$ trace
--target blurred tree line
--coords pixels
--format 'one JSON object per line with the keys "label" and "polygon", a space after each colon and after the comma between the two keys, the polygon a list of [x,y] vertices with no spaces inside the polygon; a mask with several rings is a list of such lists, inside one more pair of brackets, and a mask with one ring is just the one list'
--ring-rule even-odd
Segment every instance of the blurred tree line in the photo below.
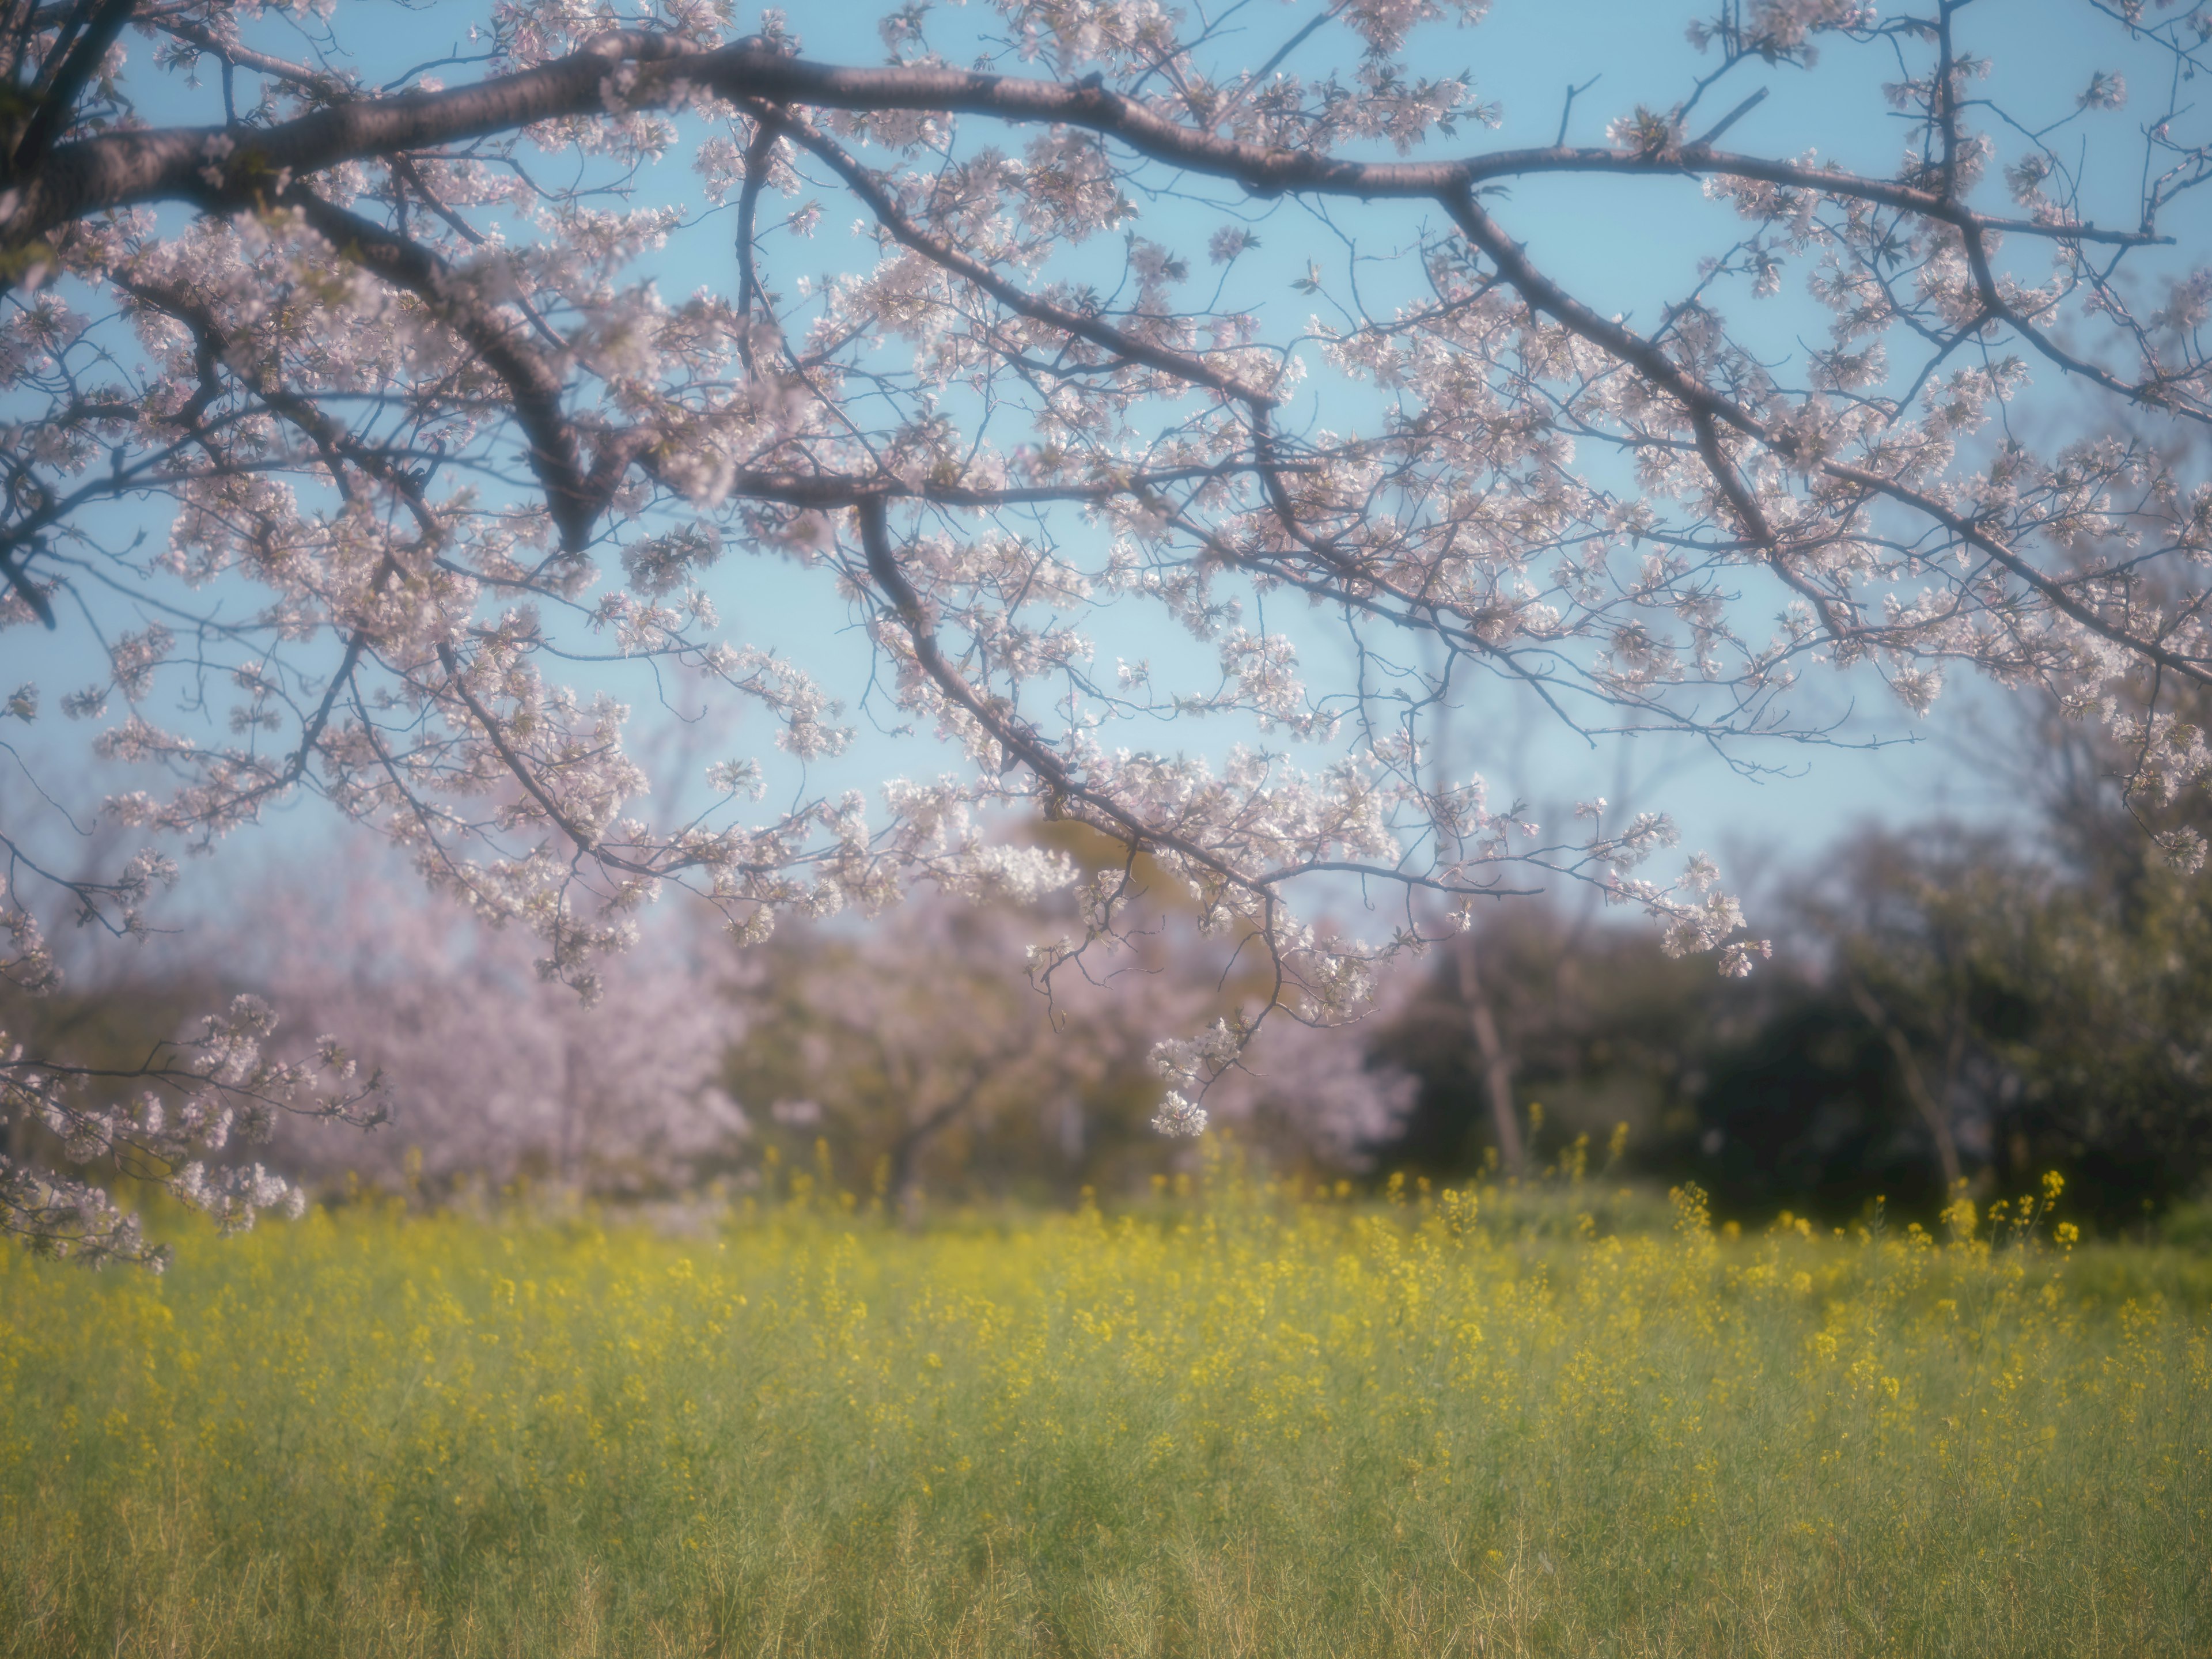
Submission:
{"label": "blurred tree line", "polygon": [[1378,1159],[1449,1177],[1488,1166],[1527,1172],[1554,1162],[1582,1135],[1601,1140],[1626,1122],[1631,1166],[1658,1179],[1696,1179],[1723,1212],[1753,1218],[1784,1207],[1841,1218],[1881,1197],[1891,1212],[1929,1216],[1960,1181],[1977,1194],[2021,1189],[2049,1168],[2069,1171],[2069,1201],[2110,1227],[2202,1190],[2212,1166],[2212,875],[2178,866],[2159,842],[2203,817],[2204,803],[2124,788],[2131,767],[2053,707],[2032,716],[2030,738],[1988,750],[2019,757],[2014,793],[2027,810],[2007,834],[1949,823],[1858,830],[1782,883],[1759,917],[1775,934],[1775,959],[1747,981],[1717,980],[1705,963],[1668,960],[1647,934],[1554,907],[1504,911],[1432,966],[1412,1003],[1372,1039],[1371,1054],[1421,1079],[1415,1108]]}
{"label": "blurred tree line", "polygon": [[[1719,978],[1708,958],[1668,959],[1650,930],[1601,908],[1537,901],[1505,904],[1393,980],[1364,1023],[1316,1031],[1277,1013],[1248,1060],[1207,1098],[1214,1117],[1277,1166],[1323,1176],[1534,1176],[1628,1129],[1624,1169],[1658,1181],[1697,1180],[1722,1213],[1754,1218],[1784,1207],[1841,1218],[1881,1196],[1893,1213],[1932,1216],[1951,1188],[2013,1192],[2052,1167],[2070,1174],[2069,1205],[2109,1228],[2202,1190],[2212,1171],[2212,876],[2177,867],[2156,842],[2205,817],[2203,802],[2124,793],[2130,764],[2053,708],[1989,752],[2021,757],[2011,832],[1944,823],[1858,830],[1792,872],[1758,908],[1776,956],[1747,981]],[[95,1067],[125,1071],[233,990],[264,990],[297,1038],[343,1032],[391,1081],[396,1125],[364,1140],[352,1129],[281,1123],[271,1144],[232,1150],[335,1185],[350,1170],[382,1183],[537,1181],[630,1198],[799,1170],[908,1214],[932,1200],[1053,1201],[1133,1190],[1186,1155],[1147,1127],[1164,1090],[1152,1045],[1263,1007],[1267,989],[1235,939],[1198,939],[1171,888],[1138,864],[1154,910],[1134,949],[1061,971],[1046,1000],[1023,969],[1025,950],[1078,927],[1071,895],[981,903],[922,896],[880,917],[793,927],[742,953],[705,938],[647,940],[589,1010],[531,972],[527,940],[483,934],[392,885],[367,883],[343,905],[297,903],[273,886],[255,929],[214,959],[184,943],[128,958],[124,977],[76,972],[58,996],[0,1002],[0,1029]],[[10,1126],[10,1157],[60,1157],[35,1123]],[[1115,850],[1069,843],[1061,848],[1095,872]]]}

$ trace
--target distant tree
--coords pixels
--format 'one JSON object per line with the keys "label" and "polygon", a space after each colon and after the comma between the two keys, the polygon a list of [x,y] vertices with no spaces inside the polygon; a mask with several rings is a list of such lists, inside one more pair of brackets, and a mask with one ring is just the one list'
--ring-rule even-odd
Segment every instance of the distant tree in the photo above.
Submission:
{"label": "distant tree", "polygon": [[1667,1180],[1697,1179],[1727,1214],[1855,1213],[1879,1196],[1898,1214],[1932,1218],[1962,1181],[1975,1197],[2027,1188],[2046,1170],[2066,1170],[2076,1212],[2112,1224],[2192,1192],[2212,1176],[2212,880],[2129,852],[2142,846],[2106,773],[2106,842],[2096,858],[2069,854],[2077,824],[2039,837],[2033,820],[2008,833],[1940,823],[1853,831],[1783,874],[1770,911],[1782,932],[1782,963],[1749,981],[1718,981],[1664,956],[1649,933],[1537,905],[1497,915],[1474,932],[1483,979],[1472,988],[1452,957],[1439,960],[1371,1035],[1372,1054],[1419,1078],[1419,1098],[1378,1161],[1452,1175],[1514,1164],[1498,1128],[1500,1085],[1516,1133],[1542,1127],[1529,1164],[1552,1162],[1578,1135],[1601,1141],[1616,1122],[1630,1125],[1629,1166]]}
{"label": "distant tree", "polygon": [[[2108,48],[2154,91],[2124,118],[2124,75],[2069,52],[2051,79],[1984,80],[2012,15],[1946,0],[1893,14],[1845,0],[1726,0],[1687,21],[1704,66],[1581,143],[1571,93],[1554,143],[1504,148],[1462,135],[1495,118],[1465,76],[1434,73],[1429,0],[1335,0],[1261,40],[1223,9],[1117,0],[1000,0],[977,24],[886,5],[879,65],[805,58],[772,12],[748,35],[706,0],[486,0],[471,46],[422,63],[373,9],[178,0],[7,0],[0,5],[0,627],[66,626],[83,667],[62,712],[98,724],[97,753],[162,779],[107,808],[148,835],[200,846],[304,793],[384,834],[477,915],[534,931],[546,973],[586,988],[639,907],[674,883],[757,939],[778,914],[888,904],[915,880],[1033,893],[1067,869],[990,843],[988,811],[1076,820],[1152,860],[1267,965],[1258,1021],[1338,1019],[1367,993],[1374,961],[1502,891],[1579,879],[1656,918],[1670,946],[1745,972],[1759,950],[1705,859],[1652,876],[1669,823],[1613,812],[1551,834],[1428,757],[1431,719],[1486,678],[1533,690],[1576,732],[1673,730],[1715,744],[1826,728],[1794,711],[1805,665],[1860,666],[1922,711],[1960,665],[2103,710],[2156,788],[2191,787],[2212,753],[2164,704],[2107,698],[2115,680],[2212,684],[2203,606],[2212,492],[2142,432],[2212,419],[2203,332],[2212,277],[2169,246],[2202,244],[2206,40],[2193,15],[2100,5]],[[768,709],[801,758],[843,744],[838,706],[767,642],[720,638],[709,569],[731,551],[793,561],[844,599],[877,650],[876,704],[963,745],[966,776],[886,786],[879,814],[839,793],[650,829],[619,703],[577,661],[620,656]],[[364,1116],[355,1079],[264,1057],[250,1009],[126,1111],[103,1104],[45,1054],[0,1045],[0,1113],[39,1115],[201,1194],[200,1142],[231,1107]],[[1623,310],[1514,234],[1525,203],[1579,178],[1732,210],[1693,279]],[[52,980],[31,889],[64,890],[94,924],[129,935],[176,867],[155,849],[94,880],[43,865],[28,823],[79,781],[8,791],[5,975],[25,988]],[[139,1248],[98,1191],[10,1163],[0,1175],[0,1227],[98,1256]],[[1838,136],[1869,167],[1807,149],[1814,99],[1759,101],[1825,50],[1863,100]],[[1252,1027],[1161,1051],[1182,1069],[1163,1121],[1194,1132]],[[1299,920],[1353,883],[1407,897],[1391,938],[1366,946]],[[1103,664],[1091,641],[1147,605],[1207,658]],[[658,250],[702,225],[720,264],[707,289],[664,299]],[[1121,884],[1091,881],[1062,956],[1115,940]],[[689,219],[647,169],[682,154],[715,213]],[[2033,374],[2061,389],[2045,441],[2009,418]],[[1310,690],[1296,644],[1310,630],[1346,672]],[[1756,307],[1786,285],[1819,311],[1771,326]],[[1218,766],[1183,746],[1201,722],[1242,743]],[[735,803],[760,775],[740,756],[712,771]],[[1597,265],[1634,273],[1639,251],[1599,234]],[[27,680],[4,707],[29,722],[47,701]],[[1773,142],[1726,148],[1755,110]],[[240,1174],[232,1214],[276,1190]]]}
{"label": "distant tree", "polygon": [[[1158,1163],[1150,1132],[1175,1081],[1159,1050],[1193,1032],[1245,1018],[1273,987],[1237,972],[1231,951],[1148,933],[1097,980],[1064,967],[1048,1000],[1020,966],[1026,954],[1063,936],[1067,919],[1051,906],[975,905],[937,899],[908,904],[862,931],[790,928],[749,953],[738,999],[744,1033],[727,1055],[726,1085],[764,1134],[803,1164],[817,1138],[829,1143],[839,1180],[909,1218],[919,1215],[925,1188],[957,1198],[1073,1195],[1083,1185],[1111,1192]],[[1363,1030],[1277,1022],[1246,1047],[1210,1097],[1213,1109],[1277,1162],[1334,1172],[1357,1170],[1393,1134],[1410,1103],[1413,1079],[1387,1060],[1370,1064]]]}
{"label": "distant tree", "polygon": [[[1370,1027],[1373,1059],[1411,1071],[1420,1081],[1415,1103],[1376,1153],[1380,1163],[1456,1177],[1490,1168],[1504,1176],[1530,1175],[1583,1135],[1601,1147],[1625,1124],[1638,1158],[1681,1131],[1705,1059],[1730,1036],[1741,981],[1722,980],[1667,953],[1648,929],[1624,927],[1603,914],[1536,903],[1499,913],[1479,925],[1455,951],[1443,953]],[[1466,971],[1468,956],[1480,961],[1479,978]]]}
{"label": "distant tree", "polygon": [[724,1053],[738,1032],[728,950],[718,941],[657,934],[649,946],[612,963],[591,1005],[535,971],[529,935],[481,925],[368,874],[312,897],[297,884],[258,897],[249,908],[251,950],[223,965],[264,990],[271,1013],[285,1028],[341,1031],[356,1074],[376,1077],[392,1122],[368,1138],[314,1121],[279,1121],[267,1161],[291,1176],[326,1182],[352,1171],[394,1188],[410,1174],[443,1188],[470,1178],[502,1186],[523,1176],[605,1196],[682,1191],[738,1162],[750,1126],[720,1085]]}
{"label": "distant tree", "polygon": [[2074,1201],[2113,1218],[2188,1190],[2212,1168],[2212,880],[2158,863],[2053,864],[1991,836],[1938,830],[1860,836],[1804,905],[1808,930],[1826,951],[1840,1030],[1856,1012],[1881,1049],[1880,1073],[1911,1108],[1904,1142],[1919,1149],[1937,1191],[1966,1181],[2014,1185],[2051,1166],[2076,1173]]}

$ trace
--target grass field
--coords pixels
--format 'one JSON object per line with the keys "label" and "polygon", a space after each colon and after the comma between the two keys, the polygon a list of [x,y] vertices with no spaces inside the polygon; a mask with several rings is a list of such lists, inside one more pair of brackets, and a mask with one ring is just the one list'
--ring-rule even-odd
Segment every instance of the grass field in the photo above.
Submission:
{"label": "grass field", "polygon": [[693,1654],[2212,1655],[2212,1257],[2062,1243],[2060,1230],[1981,1218],[1970,1239],[1784,1226],[1743,1238],[1707,1227],[1692,1199],[1641,1232],[1451,1194],[1380,1206],[1243,1192],[1118,1218],[1087,1212],[900,1233],[830,1205],[798,1204],[698,1235],[348,1209],[228,1242],[186,1237],[171,1273],[86,1275],[0,1250],[0,1654],[21,1655]]}

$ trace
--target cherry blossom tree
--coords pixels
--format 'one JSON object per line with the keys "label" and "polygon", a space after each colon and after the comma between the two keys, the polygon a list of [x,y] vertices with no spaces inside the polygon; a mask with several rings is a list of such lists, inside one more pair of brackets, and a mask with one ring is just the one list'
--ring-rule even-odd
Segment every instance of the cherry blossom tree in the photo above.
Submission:
{"label": "cherry blossom tree", "polygon": [[368,1138],[324,1122],[278,1120],[267,1162],[285,1175],[324,1182],[354,1173],[395,1188],[410,1176],[445,1186],[474,1179],[502,1186],[523,1177],[611,1197],[683,1191],[740,1152],[750,1126],[720,1085],[725,1049],[740,1031],[729,951],[665,928],[604,975],[602,994],[586,1007],[568,988],[536,974],[528,935],[483,926],[384,879],[362,875],[330,895],[289,884],[248,900],[244,917],[255,959],[227,964],[265,988],[265,1002],[285,1027],[342,1032],[355,1073],[377,1078],[392,1125]]}
{"label": "cherry blossom tree", "polygon": [[[995,812],[1079,821],[1189,889],[1201,923],[1260,953],[1272,988],[1260,1017],[1328,1022],[1358,1003],[1379,955],[1421,945],[1494,895],[1584,880],[1737,973],[1761,950],[1702,856],[1668,873],[1668,820],[1595,805],[1561,833],[1437,766],[1432,721],[1492,684],[1524,688],[1570,733],[1672,730],[1721,745],[1824,732],[1792,699],[1808,667],[1848,671],[1924,711],[1954,666],[2047,688],[2074,716],[2110,722],[2146,800],[2189,788],[2212,758],[2165,693],[2205,684],[2212,495],[2169,439],[2209,419],[2199,187],[2212,165],[2191,82],[2208,64],[2204,14],[2134,0],[2093,0],[2067,14],[2112,54],[2066,84],[1994,76],[2014,15],[1968,0],[1711,0],[1683,19],[1700,57],[1671,99],[1607,110],[1582,86],[1545,144],[1485,143],[1497,109],[1468,76],[1431,73],[1441,28],[1480,23],[1483,0],[1316,0],[1257,35],[1260,12],[1213,0],[1002,0],[952,15],[886,3],[873,47],[803,48],[779,15],[690,0],[486,0],[467,46],[414,67],[376,6],[207,0],[7,0],[0,7],[0,628],[65,629],[87,682],[58,697],[105,761],[146,775],[104,805],[151,848],[98,880],[62,877],[27,825],[84,784],[52,775],[7,794],[9,979],[45,981],[37,889],[64,892],[88,924],[131,934],[173,862],[306,796],[386,837],[473,915],[533,933],[544,973],[586,991],[645,902],[681,886],[759,939],[779,914],[887,905],[918,880],[957,893],[1048,887],[1066,864],[991,840]],[[715,614],[728,560],[783,562],[847,606],[877,655],[861,708],[958,744],[965,773],[749,802],[781,761],[738,754],[712,769],[724,805],[656,830],[606,676],[620,662],[768,712],[793,763],[835,755],[849,717],[760,619],[731,639]],[[198,1106],[94,1112],[44,1056],[0,1048],[0,1109],[133,1146],[189,1189],[197,1143],[234,1096],[357,1115],[354,1082],[264,1057],[259,1013],[241,1011],[171,1081]],[[1515,235],[1529,203],[1589,179],[1735,216],[1688,287],[1618,315]],[[95,1251],[133,1248],[97,1194],[14,1166],[0,1173],[0,1226]],[[1036,963],[1040,978],[1116,940],[1128,883],[1113,870],[1082,883],[1078,926]],[[1181,1074],[1165,1121],[1188,1130],[1249,1032],[1164,1049]],[[1865,104],[1832,154],[1791,128],[1816,100],[1764,96],[1829,76]],[[1300,920],[1355,887],[1395,920],[1364,943]],[[656,275],[685,237],[714,244],[713,279],[679,298]],[[1166,630],[1197,646],[1116,664],[1098,641]],[[38,720],[51,689],[24,682],[6,715]],[[2161,831],[2184,860],[2203,846],[2187,823]]]}
{"label": "cherry blossom tree", "polygon": [[[1198,1031],[1217,1044],[1237,1021],[1253,1025],[1273,988],[1259,960],[1240,969],[1231,939],[1191,944],[1153,918],[1103,975],[1062,972],[1046,1006],[1021,969],[1024,957],[1065,935],[1073,907],[1064,892],[1033,906],[927,898],[902,907],[863,932],[827,924],[787,929],[749,954],[736,1000],[744,1015],[726,1075],[764,1137],[803,1168],[816,1138],[827,1139],[841,1179],[911,1220],[920,1215],[925,1188],[974,1198],[1054,1186],[1064,1195],[1128,1184],[1133,1158],[1173,1085],[1176,1051]],[[1364,1168],[1373,1147],[1390,1139],[1412,1105],[1415,1079],[1396,1066],[1368,1064],[1366,1024],[1321,1026],[1273,1020],[1209,1091],[1209,1109],[1279,1162],[1338,1171]],[[1381,992],[1391,1006],[1408,976],[1389,975]]]}

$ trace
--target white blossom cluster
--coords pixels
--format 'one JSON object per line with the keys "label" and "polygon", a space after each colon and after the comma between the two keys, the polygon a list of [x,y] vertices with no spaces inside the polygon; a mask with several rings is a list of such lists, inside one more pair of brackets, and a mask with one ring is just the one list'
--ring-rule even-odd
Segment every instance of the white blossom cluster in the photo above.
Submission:
{"label": "white blossom cluster", "polygon": [[[1376,958],[1425,944],[1486,896],[1584,880],[1737,973],[1764,951],[1701,857],[1670,871],[1666,819],[1600,814],[1552,834],[1451,768],[1434,722],[1486,683],[1525,689],[1575,734],[1668,730],[1713,743],[1826,733],[1792,708],[1809,666],[1880,676],[1917,716],[1958,669],[2050,688],[2141,757],[2129,787],[2155,799],[2203,780],[2212,753],[2160,694],[2212,678],[2203,612],[2212,514],[2197,440],[2212,413],[2197,185],[2212,166],[2194,106],[2130,107],[2119,69],[1990,103],[1982,13],[1894,14],[1843,0],[1735,0],[1686,22],[1705,67],[1668,107],[1607,111],[1604,140],[1504,149],[1470,81],[1420,72],[1422,30],[1480,22],[1478,0],[1316,3],[1269,47],[1152,0],[1000,0],[968,34],[918,3],[885,14],[881,64],[811,58],[775,12],[738,37],[706,0],[495,0],[460,84],[360,73],[347,9],[188,3],[29,9],[0,66],[31,94],[0,137],[0,629],[65,626],[82,652],[78,685],[18,687],[0,718],[85,721],[96,754],[146,775],[106,811],[167,845],[206,846],[303,793],[380,832],[480,920],[533,933],[542,973],[583,989],[672,883],[759,939],[779,915],[887,905],[919,878],[957,890],[1032,892],[1067,872],[991,844],[993,813],[1079,821],[1188,890],[1205,927],[1263,952],[1291,1018],[1341,1018],[1369,989]],[[777,650],[723,638],[734,562],[766,558],[835,588],[874,643],[873,709],[960,745],[967,775],[746,809],[765,786],[755,757],[716,763],[717,810],[670,828],[649,822],[625,703],[592,682],[594,661],[629,662],[762,712],[795,763],[847,744],[846,705]],[[1577,295],[1511,234],[1512,202],[1570,174],[1721,204],[1740,221],[1690,289],[1630,319]],[[1879,63],[1895,166],[1861,173],[1820,154],[1729,147],[1765,91],[1853,53]],[[653,275],[692,219],[643,181],[682,162],[716,210],[721,278],[676,297]],[[1205,647],[1218,676],[1191,684],[1151,660],[1106,668],[1096,640],[1133,607]],[[2121,6],[2111,38],[2180,88],[2212,63],[2188,18]],[[1162,1127],[1191,1132],[1249,1027],[1163,1051],[1177,1085]],[[1389,939],[1360,945],[1299,915],[1352,884],[1404,898]],[[156,871],[69,882],[21,863],[122,933]],[[35,1182],[0,1198],[10,1227],[90,1239],[97,1225]],[[1091,883],[1062,961],[1117,934],[1124,890]],[[1362,216],[1387,200],[1407,282],[1375,290]],[[1791,352],[1746,321],[1789,291],[1820,319]],[[1233,221],[1184,240],[1159,204],[1197,191]],[[40,950],[10,886],[11,978],[37,982]],[[198,124],[157,126],[131,100],[155,80]],[[1314,210],[1350,240],[1299,245],[1286,202]],[[1318,635],[1355,669],[1316,684],[1298,647]],[[18,860],[34,805],[9,797],[0,833]],[[46,1110],[46,1082],[10,1084],[8,1111]],[[155,1130],[87,1119],[83,1144]]]}
{"label": "white blossom cluster", "polygon": [[[262,1210],[277,1208],[296,1217],[306,1204],[301,1188],[260,1163],[225,1160],[227,1149],[264,1146],[282,1117],[312,1116],[368,1127],[383,1117],[375,1079],[364,1079],[334,1038],[317,1038],[311,1060],[279,1060],[264,1048],[278,1022],[268,1003],[241,994],[191,1036],[130,1071],[101,1073],[43,1064],[0,1030],[0,1120],[34,1123],[54,1137],[73,1164],[99,1164],[161,1188],[228,1231],[247,1230]],[[95,1265],[116,1259],[161,1267],[166,1254],[143,1239],[138,1216],[118,1206],[111,1191],[90,1180],[54,1173],[35,1162],[0,1154],[0,1228],[51,1254]],[[102,1085],[129,1090],[121,1095],[99,1092]]]}

